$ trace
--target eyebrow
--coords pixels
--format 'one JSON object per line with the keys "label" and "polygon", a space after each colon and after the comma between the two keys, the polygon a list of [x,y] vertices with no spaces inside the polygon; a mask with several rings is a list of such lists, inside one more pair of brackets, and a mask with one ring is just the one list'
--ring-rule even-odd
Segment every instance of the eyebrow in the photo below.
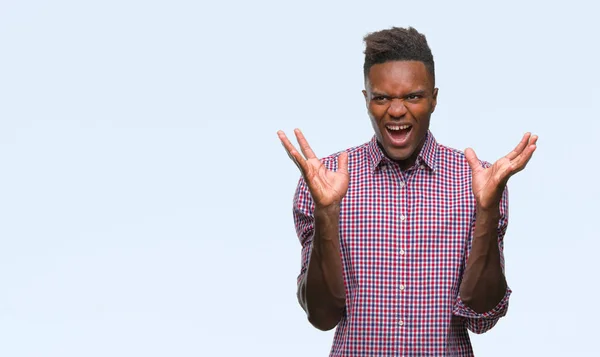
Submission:
{"label": "eyebrow", "polygon": [[[424,95],[426,94],[426,90],[420,89],[422,90],[418,90],[411,92],[410,92],[404,95],[403,97],[414,95]],[[375,91],[374,90],[371,94],[372,97],[379,97],[377,96],[386,97],[392,97],[392,96],[386,93]]]}
{"label": "eyebrow", "polygon": [[407,94],[407,96],[412,95],[420,95],[422,96],[426,94],[426,90],[418,90]]}
{"label": "eyebrow", "polygon": [[374,97],[382,96],[383,97],[389,97],[389,95],[385,93],[377,92],[373,91],[372,93],[371,91],[371,96]]}

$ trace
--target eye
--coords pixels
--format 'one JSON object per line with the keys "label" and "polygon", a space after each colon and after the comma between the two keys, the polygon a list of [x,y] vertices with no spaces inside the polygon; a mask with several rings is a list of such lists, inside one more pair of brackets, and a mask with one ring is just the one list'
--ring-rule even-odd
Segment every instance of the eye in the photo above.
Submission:
{"label": "eye", "polygon": [[372,100],[380,104],[386,102],[388,98],[384,96],[374,96]]}
{"label": "eye", "polygon": [[409,101],[413,101],[411,102],[417,101],[422,98],[422,95],[416,94],[411,94],[406,97],[406,99]]}

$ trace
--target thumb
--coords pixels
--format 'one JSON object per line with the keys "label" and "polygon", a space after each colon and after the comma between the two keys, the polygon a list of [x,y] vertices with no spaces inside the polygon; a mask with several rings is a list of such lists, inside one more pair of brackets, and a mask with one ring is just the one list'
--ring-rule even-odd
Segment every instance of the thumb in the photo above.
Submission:
{"label": "thumb", "polygon": [[478,170],[482,168],[481,164],[478,158],[473,149],[469,148],[468,147],[465,151],[465,156],[468,163],[472,171],[474,171]]}
{"label": "thumb", "polygon": [[348,156],[347,152],[343,152],[339,155],[338,160],[338,167],[337,172],[348,174]]}

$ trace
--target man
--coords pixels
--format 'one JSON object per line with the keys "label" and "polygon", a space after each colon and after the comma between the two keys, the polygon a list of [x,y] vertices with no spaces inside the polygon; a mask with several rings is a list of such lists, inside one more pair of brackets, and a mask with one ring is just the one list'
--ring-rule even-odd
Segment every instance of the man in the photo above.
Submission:
{"label": "man", "polygon": [[438,90],[435,86],[434,61],[425,37],[413,28],[393,28],[366,35],[364,71],[366,104],[375,134],[370,142],[319,160],[300,131],[294,130],[303,156],[294,147],[283,132],[278,132],[279,138],[302,174],[294,199],[294,220],[302,248],[302,265],[298,283],[298,298],[310,321],[317,329],[328,330],[337,326],[330,356],[473,356],[467,329],[481,334],[492,328],[507,310],[510,293],[504,274],[503,240],[508,220],[506,183],[511,176],[524,168],[535,150],[537,137],[527,133],[513,151],[493,164],[479,161],[472,148],[462,152],[438,144],[429,129],[430,117],[436,107]]}

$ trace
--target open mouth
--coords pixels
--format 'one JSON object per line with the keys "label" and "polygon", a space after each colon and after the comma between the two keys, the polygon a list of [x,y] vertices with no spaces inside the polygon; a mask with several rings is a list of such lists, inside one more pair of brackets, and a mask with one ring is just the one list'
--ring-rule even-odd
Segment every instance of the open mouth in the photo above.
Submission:
{"label": "open mouth", "polygon": [[405,145],[408,141],[412,132],[412,125],[408,124],[399,125],[393,124],[387,124],[385,127],[389,138],[392,144],[396,146],[401,146]]}

